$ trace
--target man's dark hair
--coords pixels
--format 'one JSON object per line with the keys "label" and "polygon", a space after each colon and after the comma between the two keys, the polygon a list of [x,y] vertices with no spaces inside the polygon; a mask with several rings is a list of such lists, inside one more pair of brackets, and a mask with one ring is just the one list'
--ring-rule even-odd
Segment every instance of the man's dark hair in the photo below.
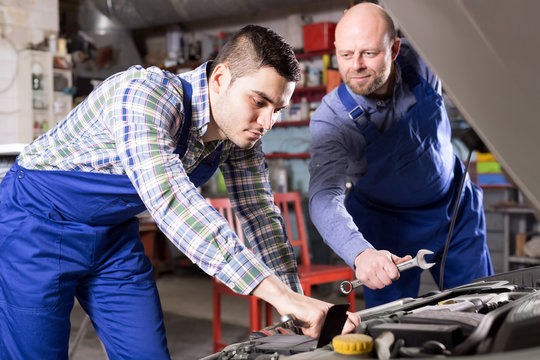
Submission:
{"label": "man's dark hair", "polygon": [[297,82],[300,78],[300,72],[297,59],[291,46],[279,35],[270,29],[256,25],[247,25],[234,35],[220,50],[216,58],[209,68],[208,73],[211,74],[217,65],[221,63],[227,64],[230,69],[232,77],[232,82],[236,79],[244,76],[266,66],[274,68],[277,72],[287,80]]}

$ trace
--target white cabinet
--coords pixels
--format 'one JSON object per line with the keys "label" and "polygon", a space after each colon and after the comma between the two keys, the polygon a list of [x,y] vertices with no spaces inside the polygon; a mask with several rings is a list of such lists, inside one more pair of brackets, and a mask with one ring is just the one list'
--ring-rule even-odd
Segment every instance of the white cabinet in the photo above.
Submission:
{"label": "white cabinet", "polygon": [[39,136],[43,131],[47,130],[52,121],[53,117],[52,109],[53,97],[52,91],[53,87],[53,79],[52,72],[53,66],[52,59],[52,54],[43,51],[25,50],[20,53],[19,58],[19,117],[18,121],[19,131],[19,141],[27,143]]}
{"label": "white cabinet", "polygon": [[55,55],[49,52],[32,50],[23,50],[19,56],[19,72],[18,77],[19,101],[18,142],[28,143],[48,130],[69,113],[72,106],[72,96],[61,91],[72,87],[72,74],[70,69],[60,69],[53,67],[56,62],[55,56],[64,60],[59,63],[69,63],[69,55]]}

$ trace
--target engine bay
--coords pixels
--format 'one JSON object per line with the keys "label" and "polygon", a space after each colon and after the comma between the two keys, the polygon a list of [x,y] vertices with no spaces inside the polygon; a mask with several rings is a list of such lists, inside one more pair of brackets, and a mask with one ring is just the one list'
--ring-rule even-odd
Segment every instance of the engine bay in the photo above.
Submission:
{"label": "engine bay", "polygon": [[[469,284],[441,291],[433,291],[416,298],[406,298],[357,312],[362,321],[353,334],[343,342],[337,335],[330,343],[317,347],[317,340],[298,334],[278,334],[229,345],[220,352],[204,359],[289,359],[293,360],[310,359],[369,359],[465,357],[481,355],[500,355],[509,358],[508,352],[513,351],[512,358],[531,358],[529,351],[539,354],[540,338],[536,332],[540,324],[540,266],[518,270],[481,279]],[[520,351],[528,351],[520,357]]]}

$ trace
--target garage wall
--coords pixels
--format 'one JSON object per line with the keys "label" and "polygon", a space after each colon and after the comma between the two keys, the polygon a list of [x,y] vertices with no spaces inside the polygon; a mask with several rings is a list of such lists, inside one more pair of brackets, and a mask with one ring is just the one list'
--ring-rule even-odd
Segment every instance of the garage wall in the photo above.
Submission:
{"label": "garage wall", "polygon": [[17,125],[20,120],[19,101],[20,85],[16,80],[20,70],[18,66],[19,52],[30,44],[36,44],[41,42],[51,34],[57,34],[59,29],[58,0],[0,0],[0,133],[0,144],[4,144],[18,142],[18,129]]}

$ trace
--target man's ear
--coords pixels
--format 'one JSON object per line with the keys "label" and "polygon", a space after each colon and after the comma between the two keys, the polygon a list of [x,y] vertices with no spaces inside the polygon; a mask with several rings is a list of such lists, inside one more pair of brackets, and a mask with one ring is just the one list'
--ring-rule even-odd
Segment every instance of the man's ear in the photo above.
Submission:
{"label": "man's ear", "polygon": [[227,89],[230,83],[231,79],[231,74],[230,69],[227,64],[219,63],[214,69],[210,77],[209,82],[209,86],[211,91],[218,94],[223,91]]}
{"label": "man's ear", "polygon": [[394,61],[397,57],[398,56],[401,44],[401,39],[398,37],[396,37],[393,43],[392,48],[392,61]]}

